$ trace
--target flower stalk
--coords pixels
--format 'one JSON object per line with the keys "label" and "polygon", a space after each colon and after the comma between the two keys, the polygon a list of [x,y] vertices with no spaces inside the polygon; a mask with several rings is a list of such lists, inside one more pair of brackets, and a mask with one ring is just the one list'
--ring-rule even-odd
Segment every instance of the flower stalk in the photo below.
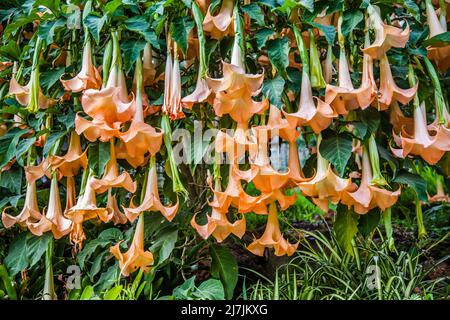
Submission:
{"label": "flower stalk", "polygon": [[380,165],[379,156],[375,139],[374,135],[372,134],[369,139],[367,143],[368,144],[369,154],[372,172],[373,173],[373,177],[371,181],[371,184],[381,186],[387,186],[388,184],[381,172]]}
{"label": "flower stalk", "polygon": [[54,246],[54,242],[53,238],[51,238],[48,245],[45,255],[45,278],[43,294],[43,300],[57,300],[57,298],[54,287],[53,270],[52,263]]}
{"label": "flower stalk", "polygon": [[[446,124],[446,121],[444,115],[444,109],[446,108],[445,103],[444,97],[442,91],[438,74],[430,60],[426,57],[424,57],[425,65],[432,82],[434,89],[436,109],[436,116],[438,120],[438,124]],[[411,65],[409,69],[412,69]]]}
{"label": "flower stalk", "polygon": [[318,50],[316,45],[314,36],[313,29],[309,29],[310,49],[310,64],[311,72],[310,76],[311,80],[311,84],[313,88],[326,88],[326,83],[323,77],[322,67],[320,61]]}

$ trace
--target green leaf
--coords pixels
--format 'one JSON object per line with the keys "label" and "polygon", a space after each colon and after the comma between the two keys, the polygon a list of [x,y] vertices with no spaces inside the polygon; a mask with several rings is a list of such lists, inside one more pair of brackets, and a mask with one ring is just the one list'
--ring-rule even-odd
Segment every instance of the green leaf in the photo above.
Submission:
{"label": "green leaf", "polygon": [[54,41],[54,37],[55,33],[58,29],[61,30],[66,26],[66,22],[65,19],[59,18],[61,19],[48,21],[46,23],[42,24],[39,25],[38,33],[41,38],[44,39],[47,46],[53,43]]}
{"label": "green leaf", "polygon": [[51,10],[54,15],[59,15],[60,8],[61,8],[60,4],[60,0],[35,0],[33,3],[33,8],[38,8],[39,6],[43,6]]}
{"label": "green leaf", "polygon": [[12,243],[9,248],[8,254],[4,260],[4,262],[8,270],[11,277],[13,277],[20,272],[25,269],[29,266],[29,262],[27,254],[26,255],[27,249],[27,233],[22,231],[15,239]]}
{"label": "green leaf", "polygon": [[0,47],[0,55],[8,60],[19,61],[20,59],[21,52],[20,48],[16,42],[11,40],[7,44]]}
{"label": "green leaf", "polygon": [[213,244],[210,247],[210,252],[212,260],[211,265],[211,275],[215,278],[220,280],[224,286],[226,299],[232,299],[233,297],[234,289],[237,283],[238,275],[238,266],[236,261],[233,256],[227,248]]}
{"label": "green leaf", "polygon": [[178,230],[169,229],[162,232],[163,233],[158,233],[157,237],[157,241],[151,246],[150,251],[154,252],[159,250],[158,260],[158,264],[160,264],[168,258],[172,252],[175,246],[176,242],[178,238]]}
{"label": "green leaf", "polygon": [[344,174],[347,163],[351,156],[352,152],[352,138],[347,134],[340,134],[322,140],[319,147],[320,154],[327,160],[331,162],[334,166],[340,176]]}
{"label": "green leaf", "polygon": [[137,41],[130,40],[130,41],[123,42],[122,41],[121,46],[124,56],[124,61],[125,67],[127,71],[131,70],[136,61],[140,55],[146,44],[146,42],[141,40],[137,40]]}
{"label": "green leaf", "polygon": [[265,46],[268,39],[268,38],[274,34],[274,30],[269,28],[261,28],[256,32],[255,37],[257,45],[257,48],[260,50]]}
{"label": "green leaf", "polygon": [[123,5],[122,0],[112,0],[107,3],[104,8],[106,13],[110,14],[111,15],[121,6]]}
{"label": "green leaf", "polygon": [[49,245],[50,241],[52,241],[53,237],[50,232],[38,237],[28,233],[27,242],[27,252],[29,260],[29,268],[31,268],[39,262],[46,251]]}
{"label": "green leaf", "polygon": [[427,191],[426,193],[427,187],[427,183],[425,179],[424,179],[420,176],[419,175],[407,172],[400,172],[395,178],[393,181],[399,183],[409,186],[415,191],[421,201],[428,202]]}
{"label": "green leaf", "polygon": [[54,146],[57,142],[57,141],[63,137],[67,134],[67,131],[59,131],[51,134],[47,137],[46,142],[43,149],[43,153],[44,157],[46,157],[50,154],[49,153]]}
{"label": "green leaf", "polygon": [[93,297],[95,293],[94,292],[94,287],[89,285],[90,286],[85,287],[80,297],[80,300],[89,300]]}
{"label": "green leaf", "polygon": [[364,17],[363,13],[360,10],[356,9],[352,9],[344,12],[343,16],[342,27],[342,33],[344,37],[347,37],[363,19]]}
{"label": "green leaf", "polygon": [[286,77],[286,69],[289,65],[289,39],[286,37],[276,39],[267,41],[267,51],[269,59],[275,69],[284,77]]}
{"label": "green leaf", "polygon": [[120,296],[121,290],[122,292],[123,286],[121,285],[116,285],[116,286],[108,290],[103,297],[103,300],[118,300],[116,299]]}
{"label": "green leaf", "polygon": [[438,47],[446,46],[446,45],[450,44],[450,31],[448,31],[443,33],[442,33],[435,36],[429,39],[426,40],[421,44],[425,47],[431,46]]}
{"label": "green leaf", "polygon": [[198,289],[194,291],[194,295],[199,298],[203,300],[223,300],[225,299],[225,295],[224,288],[220,280],[213,279],[209,279],[209,280],[203,282],[196,288]]}
{"label": "green leaf", "polygon": [[141,16],[135,16],[124,21],[125,27],[129,30],[137,33],[143,36],[145,41],[150,43],[153,48],[160,49],[160,46],[156,34],[151,28],[150,24],[145,17]]}
{"label": "green leaf", "polygon": [[281,107],[283,103],[282,102],[282,95],[284,90],[285,80],[279,75],[278,75],[273,79],[268,79],[264,80],[262,88],[263,95],[269,98],[270,103],[276,106]]}
{"label": "green leaf", "polygon": [[99,280],[98,281],[95,286],[98,291],[96,292],[103,292],[108,289],[112,287],[120,276],[120,268],[118,268],[118,264],[116,262],[116,264],[110,267],[109,267],[107,271],[102,273]]}
{"label": "green leaf", "polygon": [[109,142],[105,143],[103,142],[99,142],[96,144],[90,144],[89,147],[90,149],[88,153],[88,160],[90,168],[95,172],[97,176],[101,176],[103,173],[106,165],[110,158],[110,147]]}
{"label": "green leaf", "polygon": [[22,166],[24,166],[24,162],[22,156],[28,152],[28,151],[32,146],[36,140],[36,137],[30,137],[32,138],[23,139],[18,143],[15,155],[17,163]]}
{"label": "green leaf", "polygon": [[42,72],[41,71],[40,78],[40,82],[42,89],[46,90],[47,91],[57,82],[59,82],[60,77],[65,73],[65,69],[66,68],[62,67],[60,68],[56,68],[48,71]]}
{"label": "green leaf", "polygon": [[341,247],[348,253],[353,256],[354,254],[353,250],[352,241],[358,230],[357,224],[359,216],[356,214],[350,211],[344,206],[339,206],[338,209],[334,224],[333,229],[336,235],[336,238]]}
{"label": "green leaf", "polygon": [[195,24],[194,20],[189,16],[177,17],[179,18],[174,19],[171,25],[170,30],[173,40],[176,41],[179,47],[185,54],[188,46],[188,37],[189,33],[193,28]]}
{"label": "green leaf", "polygon": [[258,26],[265,26],[264,15],[261,9],[257,3],[253,2],[249,4],[245,5],[240,9],[245,13],[249,15],[250,19],[255,20]]}
{"label": "green leaf", "polygon": [[107,19],[107,16],[100,17],[91,13],[92,14],[90,14],[84,18],[83,22],[84,24],[87,28],[97,44],[99,44],[100,38],[100,33]]}
{"label": "green leaf", "polygon": [[21,167],[17,168],[19,169],[10,169],[0,174],[0,187],[2,187],[8,189],[11,193],[15,194],[19,194],[21,190],[22,179],[23,171]]}
{"label": "green leaf", "polygon": [[28,132],[28,129],[13,128],[13,129],[7,132],[4,136],[0,137],[0,168],[6,165],[9,161],[13,159],[16,154],[18,144],[20,137],[24,134]]}
{"label": "green leaf", "polygon": [[377,209],[373,210],[372,210],[366,214],[360,216],[358,223],[358,229],[362,235],[366,238],[370,236],[379,224],[381,216],[380,215],[380,211]]}
{"label": "green leaf", "polygon": [[336,35],[336,30],[334,27],[334,26],[327,25],[323,25],[318,23],[312,22],[308,22],[308,24],[312,26],[317,28],[323,32],[326,39],[329,44],[333,46]]}

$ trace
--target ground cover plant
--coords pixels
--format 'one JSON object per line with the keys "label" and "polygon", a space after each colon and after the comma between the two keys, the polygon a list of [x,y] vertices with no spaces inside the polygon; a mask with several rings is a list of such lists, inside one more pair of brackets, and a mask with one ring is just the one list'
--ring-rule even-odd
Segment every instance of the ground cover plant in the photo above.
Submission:
{"label": "ground cover plant", "polygon": [[450,118],[449,109],[450,87],[450,0],[401,1],[283,0],[178,0],[158,1],[136,0],[2,0],[0,8],[0,299],[144,300],[287,299],[450,299],[450,249]]}

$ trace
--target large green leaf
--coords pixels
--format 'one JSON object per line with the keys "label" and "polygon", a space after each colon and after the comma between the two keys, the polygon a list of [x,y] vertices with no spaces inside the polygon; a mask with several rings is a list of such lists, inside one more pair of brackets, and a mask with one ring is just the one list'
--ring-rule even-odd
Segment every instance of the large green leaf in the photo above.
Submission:
{"label": "large green leaf", "polygon": [[220,280],[212,279],[208,279],[200,284],[194,292],[194,295],[204,300],[224,300],[225,296],[224,288]]}
{"label": "large green leaf", "polygon": [[210,245],[210,252],[212,260],[211,267],[211,273],[214,278],[220,279],[224,287],[225,291],[225,295],[226,299],[232,299],[235,287],[237,283],[238,275],[238,266],[236,261],[228,249],[224,247],[216,245]]}
{"label": "large green leaf", "polygon": [[185,16],[174,19],[171,25],[170,31],[172,36],[173,40],[176,41],[179,47],[185,54],[188,46],[188,37],[189,33],[193,28],[195,24],[194,20],[189,16]]}
{"label": "large green leaf", "polygon": [[100,17],[92,13],[90,14],[84,18],[83,22],[84,24],[87,28],[97,44],[99,43],[100,39],[100,33],[105,24],[107,20],[107,16]]}
{"label": "large green leaf", "polygon": [[160,47],[156,33],[151,29],[150,24],[144,16],[135,16],[124,21],[124,26],[129,30],[138,33],[143,36],[145,41],[151,44],[153,48],[159,49]]}
{"label": "large green leaf", "polygon": [[431,46],[439,47],[448,45],[449,43],[450,45],[450,31],[448,31],[443,33],[442,33],[424,41],[423,44],[424,47]]}
{"label": "large green leaf", "polygon": [[258,4],[254,2],[250,2],[252,3],[245,5],[241,7],[241,10],[245,13],[251,18],[249,19],[255,20],[258,26],[263,26],[265,25],[264,18],[264,14]]}
{"label": "large green leaf", "polygon": [[20,167],[16,169],[10,169],[4,172],[0,172],[0,187],[7,189],[14,194],[19,194],[21,190],[23,171],[22,167]]}
{"label": "large green leaf", "polygon": [[276,106],[280,107],[282,104],[282,95],[284,90],[285,80],[279,75],[278,75],[273,79],[266,79],[263,83],[262,91],[265,96],[269,98],[270,103]]}
{"label": "large green leaf", "polygon": [[348,36],[363,19],[364,17],[363,13],[360,10],[356,9],[352,9],[344,12],[343,16],[342,27],[342,33],[344,37]]}
{"label": "large green leaf", "polygon": [[333,228],[338,242],[343,249],[348,253],[353,256],[354,254],[353,250],[352,241],[358,230],[358,220],[359,216],[355,213],[350,211],[344,206],[339,206],[338,209]]}
{"label": "large green leaf", "polygon": [[39,262],[46,251],[49,245],[50,241],[52,241],[53,237],[51,233],[47,233],[39,237],[29,234],[28,233],[27,242],[27,252],[29,260],[29,269],[35,265]]}
{"label": "large green leaf", "polygon": [[419,175],[407,172],[400,172],[395,178],[393,181],[399,183],[409,186],[417,193],[418,197],[421,201],[428,202],[427,191],[426,193],[427,188],[427,184],[425,179],[424,179],[420,176]]}
{"label": "large green leaf", "polygon": [[29,263],[27,252],[27,233],[22,231],[15,239],[12,243],[9,248],[8,254],[5,259],[4,262],[8,270],[11,277],[13,277],[20,272],[28,267]]}
{"label": "large green leaf", "polygon": [[286,36],[282,38],[279,38],[267,41],[267,51],[269,59],[275,69],[284,77],[286,77],[286,69],[289,65],[289,40]]}
{"label": "large green leaf", "polygon": [[255,37],[257,45],[257,48],[260,50],[265,46],[268,39],[274,34],[274,30],[269,28],[262,28],[255,32]]}
{"label": "large green leaf", "polygon": [[334,166],[340,176],[344,174],[347,163],[351,156],[352,152],[352,141],[351,137],[347,134],[339,134],[322,140],[319,147],[320,154],[327,160],[331,162]]}

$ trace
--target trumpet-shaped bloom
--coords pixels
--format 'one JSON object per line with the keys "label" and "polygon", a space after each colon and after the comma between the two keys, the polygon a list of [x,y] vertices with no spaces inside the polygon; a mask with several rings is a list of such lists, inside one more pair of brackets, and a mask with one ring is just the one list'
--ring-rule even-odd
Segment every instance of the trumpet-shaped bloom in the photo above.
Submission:
{"label": "trumpet-shaped bloom", "polygon": [[120,247],[121,241],[115,245],[110,248],[110,251],[115,257],[119,262],[122,276],[128,276],[132,273],[139,269],[140,269],[144,272],[148,272],[150,269],[154,261],[152,253],[144,250],[144,217],[145,216],[141,215],[136,226],[135,234],[134,235],[133,240],[127,252],[123,253],[121,252]]}
{"label": "trumpet-shaped bloom", "polygon": [[432,197],[428,196],[428,199],[430,203],[437,202],[445,202],[450,203],[450,197],[445,193],[442,182],[440,178],[437,178],[436,183],[436,194],[433,196]]}
{"label": "trumpet-shaped bloom", "polygon": [[399,133],[401,132],[403,127],[405,127],[406,132],[412,132],[414,129],[414,123],[413,118],[407,117],[404,115],[397,102],[395,101],[390,109],[390,123],[392,124],[394,132],[398,134]]}
{"label": "trumpet-shaped bloom", "polygon": [[80,137],[74,130],[70,136],[69,146],[67,152],[64,156],[56,156],[54,155],[49,157],[48,161],[53,170],[57,170],[64,176],[69,177],[77,175],[78,171],[82,166],[85,170],[87,166],[87,155],[86,157],[87,148],[83,153],[81,148]]}
{"label": "trumpet-shaped bloom", "polygon": [[384,24],[380,16],[378,8],[370,4],[367,9],[369,14],[369,18],[370,26],[374,29],[375,33],[375,41],[369,46],[363,49],[362,48],[363,52],[369,55],[374,59],[381,59],[390,48],[404,48],[409,38],[410,31],[408,23],[406,26],[405,30],[390,25]]}
{"label": "trumpet-shaped bloom", "polygon": [[[308,75],[304,67],[302,74],[302,80],[300,98],[297,113],[288,113],[283,110],[283,114],[291,127],[304,126],[310,126],[315,133],[319,133],[330,125],[333,118],[337,116],[336,112],[332,109],[328,103],[321,100],[314,96],[313,98],[311,84]],[[317,105],[317,107],[314,101],[315,98]]]}
{"label": "trumpet-shaped bloom", "polygon": [[135,207],[133,203],[133,198],[131,201],[131,208],[123,208],[126,216],[130,221],[134,221],[140,214],[146,211],[156,211],[161,213],[168,221],[172,221],[176,214],[177,214],[179,205],[178,198],[176,204],[172,206],[164,206],[160,199],[158,190],[155,157],[153,156],[150,161],[150,167],[147,178],[147,181],[144,198],[139,207]]}
{"label": "trumpet-shaped bloom", "polygon": [[109,125],[102,121],[94,119],[91,121],[84,118],[77,114],[75,118],[75,132],[79,135],[83,134],[88,141],[94,142],[98,139],[103,142],[107,142],[115,137],[120,137],[121,135],[120,128],[121,130],[121,122],[117,122]]}
{"label": "trumpet-shaped bloom", "polygon": [[73,176],[68,176],[66,179],[66,201],[65,212],[71,208],[76,204],[76,196],[75,181]]}
{"label": "trumpet-shaped bloom", "polygon": [[220,40],[225,36],[234,34],[233,17],[233,9],[234,5],[233,0],[223,0],[222,4],[218,14],[214,16],[211,13],[209,7],[204,19],[203,24],[203,30],[208,33],[214,39]]}
{"label": "trumpet-shaped bloom", "polygon": [[117,202],[116,195],[113,195],[111,189],[108,190],[108,195],[106,208],[108,209],[110,213],[108,216],[108,221],[113,221],[114,225],[121,224],[125,224],[128,220],[124,213],[122,213],[119,207]]}
{"label": "trumpet-shaped bloom", "polygon": [[30,220],[26,223],[30,232],[37,236],[40,236],[44,233],[50,231],[52,232],[55,239],[59,239],[66,235],[71,231],[72,227],[72,222],[63,216],[57,178],[54,174],[51,183],[49,201],[46,213],[41,215],[40,219],[36,223]]}
{"label": "trumpet-shaped bloom", "polygon": [[278,214],[276,204],[272,203],[269,207],[268,219],[264,233],[259,239],[256,239],[246,248],[254,254],[259,256],[263,256],[266,248],[274,248],[275,254],[277,256],[281,256],[286,255],[290,256],[294,254],[298,246],[298,243],[294,244],[290,244],[283,236],[280,229],[278,218]]}
{"label": "trumpet-shaped bloom", "polygon": [[60,79],[65,89],[69,91],[76,92],[80,92],[87,89],[98,89],[102,86],[102,81],[99,73],[92,61],[92,52],[91,43],[88,39],[83,47],[82,67],[80,71],[76,76],[71,79],[67,80]]}
{"label": "trumpet-shaped bloom", "polygon": [[[30,79],[29,83],[25,86],[21,86],[13,76],[11,80],[10,79],[9,93],[15,96],[16,100],[23,106],[29,106],[31,101],[32,96],[31,89],[33,79]],[[39,108],[44,109],[55,105],[57,101],[53,99],[44,96],[39,86],[38,99],[38,104]]]}
{"label": "trumpet-shaped bloom", "polygon": [[341,178],[334,173],[328,161],[321,156],[319,151],[317,151],[317,170],[312,177],[298,183],[298,185],[304,195],[311,197],[313,202],[324,211],[328,211],[329,200],[334,204],[336,204],[340,201],[342,194],[351,184],[351,179],[345,179]]}
{"label": "trumpet-shaped bloom", "polygon": [[181,76],[179,68],[179,63],[177,54],[175,52],[173,63],[170,49],[168,49],[167,53],[165,73],[164,101],[162,108],[163,113],[168,114],[171,120],[181,119],[185,116],[182,110],[181,95]]}
{"label": "trumpet-shaped bloom", "polygon": [[354,184],[351,185],[349,189],[344,192],[341,201],[350,207],[354,207],[355,213],[364,214],[376,207],[380,208],[383,211],[395,204],[401,192],[400,188],[393,192],[377,187],[371,183],[373,177],[372,176],[371,166],[369,156],[367,150],[364,150],[362,157],[362,176],[359,188]]}
{"label": "trumpet-shaped bloom", "polygon": [[412,100],[417,91],[418,87],[418,83],[416,83],[414,87],[406,89],[402,89],[397,86],[393,77],[387,56],[385,55],[381,57],[380,64],[380,86],[378,94],[378,110],[384,110],[388,109],[391,104],[395,101],[405,104]]}
{"label": "trumpet-shaped bloom", "polygon": [[199,72],[196,84],[196,86],[193,92],[187,96],[183,97],[182,100],[183,106],[188,109],[192,109],[193,105],[196,103],[202,103],[206,101],[212,102],[209,98],[211,95],[211,91],[209,87],[205,78],[202,78],[201,74]]}
{"label": "trumpet-shaped bloom", "polygon": [[8,228],[12,227],[16,223],[23,227],[27,225],[27,221],[32,220],[39,221],[41,218],[41,214],[39,211],[36,193],[36,186],[35,181],[29,182],[28,180],[27,185],[25,200],[24,205],[21,211],[17,216],[13,216],[7,213],[7,208],[4,209],[2,213],[2,222],[4,227]]}
{"label": "trumpet-shaped bloom", "polygon": [[[435,62],[438,68],[442,72],[446,72],[450,66],[450,45],[446,45],[444,46],[431,46],[427,48],[428,52],[428,57]],[[446,23],[441,24],[431,2],[427,1],[426,5],[427,23],[430,30],[430,38],[446,32],[447,28]]]}
{"label": "trumpet-shaped bloom", "polygon": [[119,176],[119,170],[116,158],[114,143],[112,141],[110,144],[110,159],[106,165],[104,174],[101,179],[92,178],[92,188],[98,193],[103,193],[108,190],[112,188],[123,188],[132,193],[136,192],[136,183],[132,179],[130,175],[127,171],[123,171]]}
{"label": "trumpet-shaped bloom", "polygon": [[142,64],[143,69],[142,73],[143,77],[143,85],[145,86],[149,86],[159,79],[159,78],[160,77],[156,78],[156,69],[154,65],[152,50],[151,44],[147,43],[144,48],[143,59],[143,66]]}
{"label": "trumpet-shaped bloom", "polygon": [[408,154],[420,156],[428,163],[432,165],[437,163],[447,151],[450,151],[450,130],[444,126],[440,125],[432,125],[427,128],[425,104],[423,101],[420,106],[416,106],[414,110],[414,130],[412,134],[406,131],[404,127],[399,135],[393,132],[394,139],[397,145],[400,149],[391,148],[394,155],[400,158],[405,158]]}
{"label": "trumpet-shaped bloom", "polygon": [[371,77],[371,66],[369,57],[365,57],[365,60],[363,64],[363,77],[361,85],[358,89],[354,89],[351,79],[347,59],[345,52],[345,49],[341,48],[341,52],[339,60],[339,86],[327,85],[326,88],[325,101],[330,104],[335,111],[340,114],[346,115],[350,110],[354,110],[359,108],[364,109],[369,106],[375,97],[375,92],[373,86],[373,76]]}

